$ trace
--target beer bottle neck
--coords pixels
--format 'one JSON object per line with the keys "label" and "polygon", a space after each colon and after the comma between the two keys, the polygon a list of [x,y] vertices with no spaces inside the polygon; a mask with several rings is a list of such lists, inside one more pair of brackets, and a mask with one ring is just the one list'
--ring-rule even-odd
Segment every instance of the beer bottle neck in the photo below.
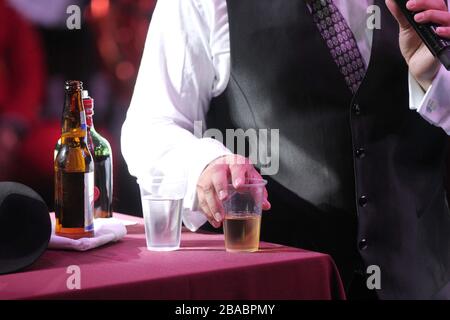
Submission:
{"label": "beer bottle neck", "polygon": [[86,117],[85,112],[82,101],[81,94],[81,89],[66,88],[65,101],[63,116],[62,121],[62,137],[77,137],[81,138],[86,136],[87,131],[86,124]]}
{"label": "beer bottle neck", "polygon": [[93,129],[94,129],[93,119],[94,111],[94,100],[90,97],[88,95],[87,91],[84,91],[85,95],[86,94],[83,98],[83,103],[86,113],[86,121],[88,128]]}
{"label": "beer bottle neck", "polygon": [[88,129],[93,129],[95,130],[94,126],[93,119],[92,115],[91,115],[87,113],[86,116],[86,124]]}

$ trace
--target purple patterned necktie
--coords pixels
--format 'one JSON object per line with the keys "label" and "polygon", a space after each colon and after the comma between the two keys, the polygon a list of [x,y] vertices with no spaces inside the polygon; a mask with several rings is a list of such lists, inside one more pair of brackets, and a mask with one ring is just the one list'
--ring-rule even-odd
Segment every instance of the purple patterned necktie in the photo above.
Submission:
{"label": "purple patterned necktie", "polygon": [[364,77],[366,71],[366,67],[352,32],[342,15],[331,0],[311,0],[310,6],[313,19],[327,45],[334,60],[344,77],[348,87],[353,94],[357,91]]}

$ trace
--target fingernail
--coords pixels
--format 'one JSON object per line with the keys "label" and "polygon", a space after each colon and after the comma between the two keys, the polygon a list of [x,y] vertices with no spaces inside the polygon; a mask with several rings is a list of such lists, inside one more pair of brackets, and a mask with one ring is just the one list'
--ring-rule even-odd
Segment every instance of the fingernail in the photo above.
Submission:
{"label": "fingernail", "polygon": [[216,220],[211,220],[210,223],[214,228],[218,228],[219,227],[218,222],[214,221]]}
{"label": "fingernail", "polygon": [[239,187],[242,183],[242,179],[240,178],[236,178],[238,179],[235,179],[234,183],[234,187]]}
{"label": "fingernail", "polygon": [[413,9],[415,7],[416,3],[416,1],[414,0],[409,0],[406,4],[407,9]]}
{"label": "fingernail", "polygon": [[423,13],[419,13],[414,16],[415,20],[419,22],[419,21],[423,20],[424,16],[424,15]]}
{"label": "fingernail", "polygon": [[214,213],[215,220],[218,222],[221,222],[221,214],[219,212],[215,212],[217,213]]}
{"label": "fingernail", "polygon": [[219,193],[219,199],[222,200],[223,200],[227,197],[227,193],[223,190],[222,189]]}
{"label": "fingernail", "polygon": [[436,33],[440,33],[444,31],[444,28],[440,27],[436,28],[435,32],[436,30]]}

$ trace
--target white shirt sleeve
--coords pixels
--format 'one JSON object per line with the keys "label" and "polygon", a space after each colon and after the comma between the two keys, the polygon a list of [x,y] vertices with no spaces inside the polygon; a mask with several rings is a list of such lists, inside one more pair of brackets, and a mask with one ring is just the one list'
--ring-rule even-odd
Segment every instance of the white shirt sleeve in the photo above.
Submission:
{"label": "white shirt sleeve", "polygon": [[426,120],[433,125],[441,127],[450,136],[450,72],[446,70],[442,65],[439,71],[428,90],[425,92],[411,74],[409,74],[410,108],[415,110]]}
{"label": "white shirt sleeve", "polygon": [[[450,136],[450,72],[446,70],[442,65],[431,85],[426,92],[420,85],[410,72],[408,77],[409,87],[409,97],[410,109],[415,110],[426,120],[430,123],[441,128]],[[450,12],[450,7],[448,9]]]}
{"label": "white shirt sleeve", "polygon": [[223,144],[215,140],[194,135],[194,121],[204,122],[211,98],[221,93],[228,82],[227,75],[221,76],[220,69],[228,68],[219,62],[223,53],[220,47],[210,47],[212,28],[219,28],[214,34],[220,37],[220,27],[215,19],[207,16],[201,9],[196,0],[159,0],[155,9],[149,29],[139,72],[130,106],[122,130],[121,137],[122,153],[127,163],[130,174],[142,180],[151,175],[173,176],[182,174],[187,178],[188,186],[184,202],[183,221],[186,227],[194,231],[206,222],[206,218],[197,210],[196,187],[198,179],[204,168],[213,160],[221,156],[231,153]]}

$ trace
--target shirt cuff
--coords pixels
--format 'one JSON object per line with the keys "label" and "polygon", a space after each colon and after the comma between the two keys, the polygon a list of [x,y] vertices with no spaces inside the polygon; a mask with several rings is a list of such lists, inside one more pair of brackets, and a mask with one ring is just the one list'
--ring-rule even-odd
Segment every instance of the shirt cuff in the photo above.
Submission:
{"label": "shirt cuff", "polygon": [[204,169],[209,163],[218,158],[225,155],[231,154],[231,151],[218,141],[210,138],[201,138],[203,139],[198,139],[193,149],[190,150],[190,153],[196,155],[191,158],[189,165],[187,193],[184,199],[183,222],[188,229],[194,232],[204,224],[207,220],[204,214],[199,209],[196,189],[198,180]]}
{"label": "shirt cuff", "polygon": [[448,92],[450,88],[450,73],[445,68],[441,67],[438,73],[432,83],[429,89],[425,92],[423,90],[414,78],[409,74],[410,100],[410,108],[416,110],[425,120],[434,125],[442,128],[448,134],[450,134],[450,96]]}
{"label": "shirt cuff", "polygon": [[425,91],[420,85],[410,72],[408,72],[409,97],[409,101],[410,109],[412,110],[416,110],[419,108],[426,93]]}

